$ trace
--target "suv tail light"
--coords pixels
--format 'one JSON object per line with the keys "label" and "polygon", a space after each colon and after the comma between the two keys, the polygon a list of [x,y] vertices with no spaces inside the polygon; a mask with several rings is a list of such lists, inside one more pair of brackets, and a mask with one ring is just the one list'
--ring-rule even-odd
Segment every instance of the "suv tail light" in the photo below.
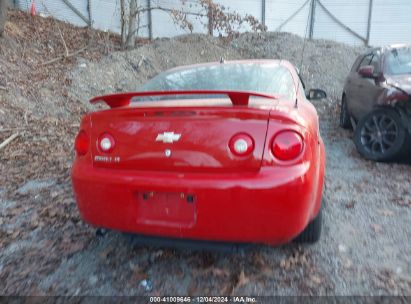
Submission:
{"label": "suv tail light", "polygon": [[250,154],[254,149],[254,142],[252,138],[252,137],[247,134],[242,133],[236,135],[232,137],[229,143],[229,147],[232,153],[237,156],[245,156]]}
{"label": "suv tail light", "polygon": [[107,153],[111,152],[114,149],[115,143],[114,137],[107,133],[103,133],[99,138],[98,143],[99,149],[103,152]]}
{"label": "suv tail light", "polygon": [[75,149],[78,156],[82,156],[86,154],[88,152],[89,146],[89,138],[87,134],[84,130],[81,130],[76,137],[75,142]]}
{"label": "suv tail light", "polygon": [[297,158],[301,153],[303,149],[304,145],[302,136],[298,133],[294,131],[289,130],[287,131],[283,131],[277,134],[274,138],[272,142],[271,149],[273,154],[277,159],[285,161],[291,160]]}

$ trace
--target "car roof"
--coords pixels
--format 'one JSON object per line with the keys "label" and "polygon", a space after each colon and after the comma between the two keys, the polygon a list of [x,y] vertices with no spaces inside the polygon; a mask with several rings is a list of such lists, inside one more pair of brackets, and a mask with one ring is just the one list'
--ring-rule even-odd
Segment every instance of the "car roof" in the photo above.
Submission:
{"label": "car roof", "polygon": [[393,44],[384,46],[376,47],[369,49],[365,52],[362,54],[365,55],[375,51],[379,51],[383,52],[383,53],[391,50],[394,49],[407,47],[411,47],[411,44]]}

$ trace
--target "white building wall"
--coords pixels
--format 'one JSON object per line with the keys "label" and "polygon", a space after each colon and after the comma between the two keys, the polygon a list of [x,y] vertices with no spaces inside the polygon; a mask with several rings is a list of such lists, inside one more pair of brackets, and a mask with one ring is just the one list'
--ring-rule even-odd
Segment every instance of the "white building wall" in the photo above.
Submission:
{"label": "white building wall", "polygon": [[[117,33],[121,32],[120,0],[91,0],[91,15],[93,27],[105,31],[109,31]],[[139,23],[140,27],[139,32],[139,36],[148,37],[148,30],[147,26],[148,22],[147,13],[141,13]],[[144,8],[146,7],[147,0],[141,0],[139,5]],[[62,1],[60,0],[53,0],[56,1]],[[87,2],[86,0],[82,1]]]}
{"label": "white building wall", "polygon": [[93,27],[105,31],[109,30],[113,32],[120,33],[121,32],[120,5],[119,1],[105,0],[93,0],[91,3],[91,14]]}
{"label": "white building wall", "polygon": [[411,0],[374,0],[371,27],[370,44],[375,46],[380,45],[384,45],[398,43],[411,43]]}
{"label": "white building wall", "polygon": [[[369,8],[369,0],[321,0],[321,2],[327,10],[339,20],[365,39],[367,34],[367,24]],[[355,36],[333,20],[317,2],[314,17],[314,26],[313,37],[316,38],[328,39],[353,45],[364,45],[363,41]]]}
{"label": "white building wall", "polygon": [[[307,26],[307,20],[309,13],[310,6],[307,0],[293,0],[289,1],[283,0],[275,1],[271,0],[266,0],[266,24],[269,31],[275,31],[277,30],[296,34],[300,36],[304,36],[306,31]],[[280,27],[285,21],[295,13],[297,13],[292,19],[280,28]],[[303,5],[305,5],[298,13],[297,12]]]}
{"label": "white building wall", "polygon": [[[91,11],[92,27],[104,31],[109,31],[117,33],[120,33],[121,29],[120,12],[120,0],[91,0],[90,4]],[[62,0],[36,0],[35,2],[37,14],[45,16],[51,16],[62,21],[70,23],[79,26],[88,26],[88,24],[65,4]],[[89,19],[89,12],[87,6],[87,0],[68,0],[85,18]],[[32,0],[17,0],[16,5],[21,9],[28,12],[30,11]],[[142,14],[140,22],[141,25],[147,25],[147,14]],[[148,28],[143,26],[141,32],[142,36],[148,36]],[[142,0],[142,4],[145,5],[146,0]]]}
{"label": "white building wall", "polygon": [[[51,16],[62,21],[68,22],[77,26],[87,26],[86,22],[84,21],[66,5],[63,1],[59,0],[40,0],[35,1],[36,9],[37,13],[47,16]],[[88,18],[87,1],[85,0],[70,0],[70,3],[80,11],[82,15]],[[28,12],[30,11],[32,0],[17,0],[16,4],[19,8]]]}
{"label": "white building wall", "polygon": [[[184,34],[190,33],[189,29],[183,29],[178,25],[174,23],[170,13],[171,12],[155,9],[152,12],[152,28],[153,38],[164,37],[171,37]],[[151,7],[159,7],[169,9],[181,9],[181,0],[151,0]],[[188,16],[188,21],[193,24],[194,32],[199,33],[207,33],[207,31],[203,24],[207,24],[207,18],[203,18],[196,16]],[[199,7],[193,5],[192,1],[188,0],[186,6],[184,7],[184,11],[198,13]]]}
{"label": "white building wall", "polygon": [[[370,37],[370,45],[376,46],[397,43],[411,43],[411,0],[373,0],[373,4]],[[292,33],[302,36],[308,35],[309,28],[307,24],[309,17],[311,0],[266,0],[265,17],[265,22],[269,32],[278,30]],[[368,8],[370,0],[318,0],[337,18],[365,39],[367,34]],[[360,45],[364,43],[334,21],[317,2],[314,19],[313,37],[333,40],[353,45]],[[119,0],[91,0],[91,12],[93,28],[120,33],[120,17]],[[36,0],[37,11],[45,15],[51,15],[56,18],[80,26],[87,26],[86,22],[78,16],[61,0]],[[169,12],[158,10],[152,10],[152,30],[153,38],[162,37],[169,37],[189,33],[188,29],[184,30],[174,23]],[[259,20],[262,20],[262,6],[263,0],[213,0],[225,7],[229,11],[236,11],[242,15],[252,15]],[[207,17],[189,16],[188,20],[193,24],[195,33],[207,33]],[[151,7],[159,6],[169,9],[182,9],[181,0],[151,0]],[[87,19],[89,15],[87,4],[87,0],[69,0]],[[148,13],[141,14],[140,23],[141,28],[139,35],[143,37],[148,37]],[[185,0],[185,11],[204,13],[199,11],[199,6],[195,4],[197,0]],[[16,0],[15,4],[23,10],[29,10],[32,0]],[[288,22],[282,26],[280,26],[304,4],[306,5]],[[139,0],[140,5],[145,6],[149,0]],[[247,26],[243,26],[240,31],[246,31],[250,30]],[[215,31],[214,35],[220,34]]]}

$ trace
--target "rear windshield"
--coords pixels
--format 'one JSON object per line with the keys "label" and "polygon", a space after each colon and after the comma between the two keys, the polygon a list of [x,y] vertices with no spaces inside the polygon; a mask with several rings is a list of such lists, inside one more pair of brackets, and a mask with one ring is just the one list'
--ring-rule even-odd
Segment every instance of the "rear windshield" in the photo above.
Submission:
{"label": "rear windshield", "polygon": [[[293,99],[295,95],[295,89],[292,76],[286,67],[273,63],[224,63],[226,64],[191,67],[165,72],[158,75],[143,86],[139,91],[164,91],[187,90],[221,90],[244,91],[250,91],[280,96],[284,98]],[[170,96],[150,97],[150,100],[154,100],[175,99]],[[213,96],[196,96],[196,98],[217,98],[222,96],[211,95]],[[190,95],[184,96],[179,95],[178,99],[187,99],[194,97]]]}
{"label": "rear windshield", "polygon": [[398,48],[390,50],[385,59],[386,63],[386,73],[392,75],[411,74],[411,47],[404,47],[402,48]]}

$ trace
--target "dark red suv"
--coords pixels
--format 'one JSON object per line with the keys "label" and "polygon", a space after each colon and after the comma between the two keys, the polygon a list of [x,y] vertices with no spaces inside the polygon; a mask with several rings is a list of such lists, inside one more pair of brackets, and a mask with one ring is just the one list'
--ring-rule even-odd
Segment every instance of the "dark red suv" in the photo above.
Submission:
{"label": "dark red suv", "polygon": [[378,161],[389,161],[408,154],[411,150],[410,138],[411,130],[411,45],[394,45],[386,47],[376,48],[358,57],[355,62],[346,80],[341,101],[340,126],[344,128],[354,128],[355,132],[354,140],[358,150],[365,158]]}

